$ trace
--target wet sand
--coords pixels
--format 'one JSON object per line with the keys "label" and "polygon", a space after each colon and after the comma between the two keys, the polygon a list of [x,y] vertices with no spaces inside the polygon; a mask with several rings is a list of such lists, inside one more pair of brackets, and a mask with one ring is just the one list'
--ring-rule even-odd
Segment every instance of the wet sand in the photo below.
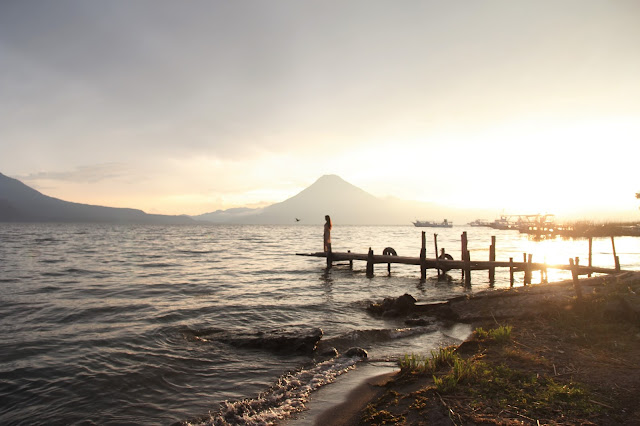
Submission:
{"label": "wet sand", "polygon": [[288,426],[317,425],[344,425],[351,424],[342,419],[357,421],[359,412],[371,401],[380,396],[379,392],[385,388],[379,387],[400,371],[395,362],[384,362],[372,361],[358,364],[355,370],[337,378],[336,382],[323,387],[313,394],[308,405],[308,410],[298,413],[295,418],[281,423]]}

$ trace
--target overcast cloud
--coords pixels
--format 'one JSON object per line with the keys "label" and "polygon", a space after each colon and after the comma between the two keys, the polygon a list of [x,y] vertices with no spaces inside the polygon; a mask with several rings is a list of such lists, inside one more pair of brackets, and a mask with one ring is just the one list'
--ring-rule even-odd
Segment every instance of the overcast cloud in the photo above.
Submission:
{"label": "overcast cloud", "polygon": [[[476,156],[509,148],[523,162],[517,138],[530,139],[517,126],[542,135],[536,143],[548,150],[561,144],[579,144],[591,126],[605,126],[614,137],[606,141],[589,140],[589,152],[578,152],[578,162],[595,162],[594,149],[620,150],[637,140],[640,111],[640,24],[640,3],[633,1],[401,1],[188,1],[2,1],[0,14],[0,171],[39,188],[48,187],[52,195],[80,202],[95,201],[99,194],[91,183],[113,180],[113,188],[99,187],[109,199],[140,200],[142,209],[170,213],[196,213],[245,204],[280,201],[326,173],[334,173],[378,195],[393,194],[408,198],[450,201],[464,196],[464,184],[453,182],[463,192],[447,196],[435,186],[407,186],[421,178],[421,171],[407,167],[418,155],[433,168],[430,175],[449,176],[458,160],[442,151],[442,143],[454,144],[458,155],[477,153],[469,163],[467,181],[482,179],[490,157],[480,159]],[[633,180],[624,158],[618,168],[619,181]],[[63,185],[74,178],[87,184],[80,188]],[[563,140],[554,140],[568,128],[576,129]],[[168,203],[182,195],[183,205]],[[444,155],[433,162],[433,153]],[[146,201],[142,194],[156,194]]]}

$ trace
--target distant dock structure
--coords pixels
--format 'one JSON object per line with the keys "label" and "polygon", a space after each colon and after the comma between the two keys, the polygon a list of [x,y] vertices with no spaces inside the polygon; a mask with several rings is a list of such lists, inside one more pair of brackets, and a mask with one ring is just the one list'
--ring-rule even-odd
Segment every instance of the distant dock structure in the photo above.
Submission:
{"label": "distant dock structure", "polygon": [[[420,280],[426,280],[427,269],[435,269],[439,277],[449,270],[460,270],[466,286],[471,286],[471,271],[488,270],[490,285],[495,282],[495,268],[508,268],[510,276],[510,285],[514,286],[514,273],[524,273],[524,285],[531,284],[533,272],[539,271],[541,275],[541,282],[548,282],[547,269],[567,270],[571,271],[575,283],[580,275],[590,275],[594,273],[613,274],[623,272],[620,267],[619,257],[615,253],[615,244],[612,236],[611,240],[613,245],[615,268],[607,268],[592,266],[592,243],[589,244],[589,256],[587,265],[581,265],[578,257],[570,258],[568,264],[561,264],[533,263],[531,254],[523,253],[523,261],[515,261],[512,257],[507,261],[496,261],[496,237],[492,235],[489,250],[489,259],[485,261],[479,260],[473,260],[467,247],[468,239],[466,230],[461,236],[462,260],[453,260],[445,258],[426,258],[426,233],[422,230],[422,242],[419,257],[398,256],[393,248],[389,247],[385,248],[382,254],[376,254],[370,247],[368,253],[334,252],[297,253],[295,255],[326,258],[326,269],[332,268],[334,262],[343,261],[348,261],[352,270],[354,261],[366,261],[366,273],[368,277],[374,277],[374,264],[387,264],[387,271],[391,273],[391,264],[401,264],[416,265],[420,267]],[[435,253],[438,254],[437,234],[434,234]]]}
{"label": "distant dock structure", "polygon": [[580,221],[572,223],[557,223],[554,214],[520,214],[518,215],[501,215],[500,218],[493,221],[478,219],[469,223],[470,226],[477,227],[488,227],[499,230],[515,230],[539,238],[553,238],[557,237],[568,238],[583,238],[602,237],[625,236],[640,236],[640,222],[626,222],[596,223],[585,221]]}

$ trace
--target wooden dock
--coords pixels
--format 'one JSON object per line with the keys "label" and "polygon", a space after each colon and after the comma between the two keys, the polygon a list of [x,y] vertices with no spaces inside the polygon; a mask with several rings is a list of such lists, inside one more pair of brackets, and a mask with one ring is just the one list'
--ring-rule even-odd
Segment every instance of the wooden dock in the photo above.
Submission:
{"label": "wooden dock", "polygon": [[[425,280],[427,269],[434,269],[438,271],[438,277],[450,270],[460,270],[465,281],[465,285],[471,286],[471,271],[485,270],[489,271],[489,280],[491,284],[495,281],[495,268],[509,268],[510,274],[510,285],[514,286],[514,273],[524,272],[524,284],[531,284],[532,273],[539,270],[541,274],[541,282],[548,282],[547,269],[566,270],[571,271],[575,281],[579,275],[590,275],[594,273],[611,274],[623,272],[620,268],[619,258],[614,254],[615,268],[596,267],[591,264],[591,253],[592,245],[589,243],[589,265],[580,265],[578,257],[570,258],[568,264],[558,264],[536,263],[532,262],[532,254],[523,253],[523,261],[516,261],[512,258],[507,261],[495,261],[496,251],[495,237],[492,237],[492,241],[489,251],[489,261],[471,260],[470,253],[467,249],[467,233],[463,232],[461,239],[463,260],[452,260],[426,257],[426,238],[424,230],[422,236],[422,247],[418,257],[399,256],[395,255],[395,250],[389,247],[383,250],[383,254],[375,254],[370,247],[368,253],[334,252],[297,253],[296,255],[326,258],[327,268],[331,268],[334,262],[348,261],[350,268],[353,268],[353,261],[367,261],[366,272],[368,277],[373,277],[375,264],[387,264],[387,269],[390,274],[392,264],[399,264],[416,265],[420,267],[421,275],[421,280]],[[437,234],[434,235],[435,252],[438,253],[437,244]]]}

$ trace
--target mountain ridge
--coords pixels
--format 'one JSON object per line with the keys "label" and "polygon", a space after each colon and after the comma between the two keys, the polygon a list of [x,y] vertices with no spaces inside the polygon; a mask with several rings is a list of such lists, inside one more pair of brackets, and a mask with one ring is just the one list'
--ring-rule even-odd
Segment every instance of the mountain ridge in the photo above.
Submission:
{"label": "mountain ridge", "polygon": [[244,209],[241,214],[235,215],[229,209],[192,216],[195,220],[218,223],[257,224],[294,224],[298,218],[302,224],[319,224],[324,222],[324,215],[329,214],[333,220],[346,225],[399,225],[408,224],[419,218],[438,221],[446,218],[452,221],[469,221],[468,216],[471,212],[444,207],[436,204],[402,200],[394,198],[381,199],[346,181],[336,175],[324,175],[299,193],[283,201],[263,208],[250,210]]}
{"label": "mountain ridge", "polygon": [[235,208],[190,216],[176,216],[148,214],[139,209],[106,207],[65,201],[45,195],[17,180],[0,174],[0,222],[81,222],[143,224],[204,224],[208,223],[227,224],[283,225],[296,223],[305,224],[322,224],[327,213],[335,221],[343,225],[407,225],[416,219],[440,221],[446,218],[451,222],[460,223],[470,220],[469,215],[483,215],[494,214],[486,211],[452,209],[432,203],[409,201],[392,198],[379,198],[335,175],[323,175],[308,187],[288,199],[259,209],[245,208]]}
{"label": "mountain ridge", "polygon": [[0,222],[80,222],[95,223],[168,224],[184,224],[196,222],[188,216],[175,216],[148,214],[139,209],[107,207],[65,201],[43,194],[20,181],[0,173]]}

